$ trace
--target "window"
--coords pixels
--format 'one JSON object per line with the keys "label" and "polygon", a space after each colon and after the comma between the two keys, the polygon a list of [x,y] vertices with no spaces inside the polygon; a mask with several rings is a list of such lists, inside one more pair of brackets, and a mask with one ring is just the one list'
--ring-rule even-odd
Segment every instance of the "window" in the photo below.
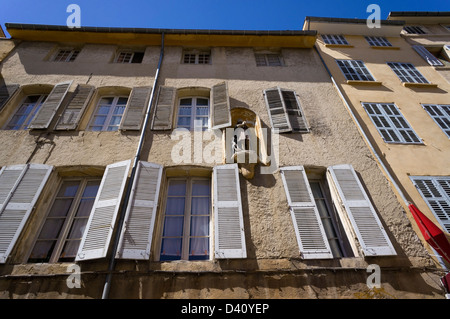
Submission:
{"label": "window", "polygon": [[164,215],[164,221],[161,244],[160,257],[160,261],[177,260],[209,260],[210,256],[210,223],[211,201],[211,192],[210,179],[189,177],[191,178],[173,178],[168,180],[167,198]]}
{"label": "window", "polygon": [[373,36],[365,36],[365,38],[370,45],[374,47],[391,47],[392,45],[387,39],[383,37]]}
{"label": "window", "polygon": [[124,51],[118,53],[115,60],[116,63],[141,63],[143,59],[144,53],[145,52],[130,52]]}
{"label": "window", "polygon": [[421,140],[410,126],[398,109],[394,103],[363,103],[362,104],[375,126],[386,143],[401,143],[422,144]]}
{"label": "window", "polygon": [[55,62],[73,62],[79,54],[80,50],[78,50],[72,49],[74,50],[66,49],[61,49],[56,55],[53,60]]}
{"label": "window", "polygon": [[420,45],[412,45],[412,48],[429,64],[433,66],[444,66],[444,63],[443,63],[435,56],[429,51],[424,47]]}
{"label": "window", "polygon": [[403,83],[429,83],[417,69],[410,63],[389,62],[387,63]]}
{"label": "window", "polygon": [[210,64],[210,53],[208,52],[191,51],[187,51],[183,53],[183,63],[186,64]]}
{"label": "window", "polygon": [[10,120],[8,124],[6,125],[5,129],[10,130],[22,130],[27,129],[31,121],[35,116],[46,99],[48,95],[28,95],[21,104],[19,108]]}
{"label": "window", "polygon": [[433,119],[439,126],[448,137],[450,138],[450,105],[446,105],[426,104],[422,104],[422,106]]}
{"label": "window", "polygon": [[118,130],[126,105],[127,105],[128,97],[122,96],[116,96],[114,97],[102,97],[98,103],[97,108],[89,126],[89,129],[93,131],[114,131]]}
{"label": "window", "polygon": [[441,177],[435,176],[412,176],[410,178],[429,207],[445,231],[450,232],[450,176],[445,176]]}
{"label": "window", "polygon": [[349,44],[343,35],[321,35],[323,40],[326,43],[324,44],[339,45],[349,45]]}
{"label": "window", "polygon": [[362,81],[375,81],[375,80],[368,70],[363,62],[359,60],[336,60],[336,61],[344,75],[347,80]]}
{"label": "window", "polygon": [[255,53],[256,65],[259,66],[282,66],[282,59],[280,54],[270,53],[272,54],[266,53]]}
{"label": "window", "polygon": [[100,180],[83,178],[83,179],[64,180],[61,185],[57,193],[52,206],[42,227],[28,260],[30,262],[58,262],[73,261],[75,258],[96,196],[100,184]]}
{"label": "window", "polygon": [[193,131],[197,124],[196,122],[201,121],[200,126],[203,130],[207,130],[209,126],[209,99],[201,97],[190,97],[186,98],[181,98],[179,102],[177,125],[178,128],[186,128]]}
{"label": "window", "polygon": [[421,26],[406,26],[402,29],[405,31],[409,34],[427,34]]}

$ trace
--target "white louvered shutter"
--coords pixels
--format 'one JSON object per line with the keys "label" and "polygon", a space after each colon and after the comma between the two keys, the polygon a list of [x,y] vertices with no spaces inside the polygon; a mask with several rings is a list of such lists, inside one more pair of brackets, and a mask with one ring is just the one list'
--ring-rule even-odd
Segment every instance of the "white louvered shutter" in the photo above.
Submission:
{"label": "white louvered shutter", "polygon": [[328,167],[327,178],[330,186],[338,196],[335,201],[335,206],[339,209],[344,209],[362,249],[365,256],[383,256],[396,255],[395,250],[386,233],[377,214],[368,197],[355,171],[351,165],[346,164]]}
{"label": "white louvered shutter", "polygon": [[25,165],[19,165],[4,167],[0,172],[0,263],[5,263],[27,221],[36,202],[53,168],[52,166],[37,164],[27,164]]}
{"label": "white louvered shutter", "polygon": [[164,86],[160,86],[157,101],[153,115],[152,130],[168,130],[172,129],[173,113],[174,106],[175,100],[176,88],[172,87]]}
{"label": "white louvered shutter", "polygon": [[149,101],[152,87],[148,86],[143,87],[135,87],[133,88],[129,98],[127,104],[120,126],[120,130],[140,130],[147,106]]}
{"label": "white louvered shutter", "polygon": [[269,115],[272,129],[279,129],[278,133],[288,132],[292,132],[292,127],[290,123],[285,104],[283,100],[282,94],[280,88],[272,88],[264,91],[264,95],[266,103],[266,105]]}
{"label": "white louvered shutter", "polygon": [[18,84],[14,84],[10,85],[4,85],[1,87],[0,88],[0,112],[4,106],[7,102],[14,94],[17,90],[18,90],[19,86]]}
{"label": "white louvered shutter", "polygon": [[230,105],[228,93],[227,83],[223,82],[212,87],[211,92],[210,104],[211,106],[211,125],[213,129],[227,127],[231,126],[231,120]]}
{"label": "white louvered shutter", "polygon": [[73,81],[60,83],[55,86],[47,97],[45,101],[42,105],[37,113],[32,120],[28,127],[31,129],[46,129],[49,125],[64,99],[72,83]]}
{"label": "white louvered shutter", "polygon": [[68,104],[61,116],[55,129],[58,130],[75,130],[94,92],[95,88],[89,85],[80,84],[76,88],[71,100]]}
{"label": "white louvered shutter", "polygon": [[157,164],[140,161],[137,168],[129,201],[119,243],[119,247],[116,258],[133,259],[148,260],[150,256],[150,251],[154,226],[155,222],[163,167]]}
{"label": "white louvered shutter", "polygon": [[285,167],[281,168],[282,178],[289,205],[299,247],[302,258],[307,259],[328,259],[333,258],[331,250],[314,198],[305,172],[303,166],[294,166],[290,167]]}
{"label": "white louvered shutter", "polygon": [[247,258],[244,228],[240,189],[238,164],[228,164],[214,167],[213,172],[214,194],[214,213],[215,235],[215,259],[242,258]]}
{"label": "white louvered shutter", "polygon": [[107,166],[103,177],[94,203],[83,236],[76,258],[77,261],[101,258],[106,256],[111,238],[126,182],[130,165],[130,160],[111,164]]}
{"label": "white louvered shutter", "polygon": [[437,58],[432,54],[424,47],[421,45],[412,45],[412,47],[429,65],[434,66],[444,66],[444,64]]}

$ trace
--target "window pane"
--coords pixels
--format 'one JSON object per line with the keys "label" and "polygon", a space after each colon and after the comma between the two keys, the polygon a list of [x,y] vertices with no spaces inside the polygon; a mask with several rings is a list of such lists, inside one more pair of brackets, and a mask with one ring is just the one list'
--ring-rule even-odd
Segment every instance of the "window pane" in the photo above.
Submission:
{"label": "window pane", "polygon": [[163,234],[164,237],[178,237],[183,235],[183,229],[184,217],[176,216],[166,216],[164,225]]}
{"label": "window pane", "polygon": [[30,262],[48,262],[50,258],[52,252],[56,241],[37,241],[30,256],[29,261]]}
{"label": "window pane", "polygon": [[164,238],[162,242],[160,260],[164,261],[165,260],[177,260],[181,259],[181,250],[182,242],[181,238]]}
{"label": "window pane", "polygon": [[50,211],[49,216],[50,217],[55,217],[59,216],[64,217],[66,216],[72,204],[73,200],[72,198],[69,198],[65,199],[56,199]]}
{"label": "window pane", "polygon": [[167,200],[166,209],[165,213],[167,214],[165,215],[182,215],[184,214],[185,202],[185,198],[183,197],[169,197]]}
{"label": "window pane", "polygon": [[101,105],[111,105],[113,102],[114,98],[112,97],[105,97],[101,98],[101,99],[99,103]]}
{"label": "window pane", "polygon": [[197,106],[208,106],[208,99],[204,98],[197,98]]}
{"label": "window pane", "polygon": [[95,197],[97,194],[100,182],[101,181],[90,181],[92,182],[88,182],[83,193],[83,198],[88,197]]}
{"label": "window pane", "polygon": [[187,106],[191,106],[192,104],[192,98],[182,98],[184,99],[180,99],[180,105]]}
{"label": "window pane", "polygon": [[169,186],[168,192],[168,196],[184,196],[186,193],[186,181],[182,180],[171,180]]}
{"label": "window pane", "polygon": [[180,107],[179,110],[179,115],[182,116],[190,116],[191,114],[191,112],[192,108],[190,107]]}
{"label": "window pane", "polygon": [[40,233],[39,238],[40,239],[57,239],[61,230],[63,224],[65,220],[65,218],[54,218],[50,219],[47,219]]}
{"label": "window pane", "polygon": [[192,183],[193,187],[192,188],[192,195],[195,196],[209,196],[210,194],[211,189],[210,188],[210,184],[208,180],[194,180]]}
{"label": "window pane", "polygon": [[69,182],[64,182],[59,191],[57,196],[60,197],[73,197],[75,196],[79,186],[80,181],[67,181]]}
{"label": "window pane", "polygon": [[207,107],[197,107],[196,110],[196,115],[201,116],[208,116],[209,114],[209,108]]}
{"label": "window pane", "polygon": [[190,234],[192,237],[201,236],[209,236],[209,216],[192,216],[191,219],[191,225]]}
{"label": "window pane", "polygon": [[74,219],[71,229],[67,238],[70,239],[81,239],[84,233],[88,219],[89,218],[76,218],[78,219]]}
{"label": "window pane", "polygon": [[59,261],[72,261],[76,256],[81,240],[69,240],[71,241],[66,241],[61,254]]}
{"label": "window pane", "polygon": [[208,215],[210,211],[210,198],[208,197],[193,197],[191,201],[191,214],[194,215]]}
{"label": "window pane", "polygon": [[209,238],[191,238],[190,240],[189,255],[189,260],[208,260],[209,258]]}

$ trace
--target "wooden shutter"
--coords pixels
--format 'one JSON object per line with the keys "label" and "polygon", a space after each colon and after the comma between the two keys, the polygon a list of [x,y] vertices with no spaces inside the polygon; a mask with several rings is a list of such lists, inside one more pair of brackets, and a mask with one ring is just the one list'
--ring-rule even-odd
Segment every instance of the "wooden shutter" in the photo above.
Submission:
{"label": "wooden shutter", "polygon": [[156,105],[153,117],[152,128],[154,130],[168,130],[172,129],[173,113],[174,106],[175,100],[176,88],[164,86],[160,86]]}
{"label": "wooden shutter", "polygon": [[305,259],[329,259],[333,257],[325,231],[304,169],[302,166],[293,166],[291,167],[285,167],[281,168],[282,178],[291,213],[293,223],[301,255]]}
{"label": "wooden shutter", "polygon": [[278,133],[288,132],[292,132],[292,127],[289,120],[285,104],[283,100],[282,94],[280,88],[274,88],[272,89],[268,89],[264,91],[265,100],[267,109],[269,114],[272,129],[278,129]]}
{"label": "wooden shutter", "polygon": [[19,165],[4,167],[0,172],[0,263],[5,263],[27,221],[36,202],[53,168],[52,166],[37,164],[27,164],[25,165]]}
{"label": "wooden shutter", "polygon": [[415,176],[410,178],[427,204],[436,217],[442,227],[448,232],[450,232],[450,177],[437,177],[419,176]]}
{"label": "wooden shutter", "polygon": [[289,90],[282,90],[281,91],[290,123],[293,131],[305,132],[309,131],[307,122],[302,109],[299,101],[296,95],[295,91]]}
{"label": "wooden shutter", "polygon": [[68,82],[60,83],[53,88],[51,92],[47,97],[45,101],[40,108],[38,112],[34,117],[28,127],[31,129],[46,129],[49,125],[65,97],[68,91],[72,81]]}
{"label": "wooden shutter", "polygon": [[82,85],[78,85],[71,100],[65,109],[61,116],[55,129],[58,130],[72,130],[76,129],[85,109],[87,106],[92,96],[95,89],[93,86],[80,84]]}
{"label": "wooden shutter", "polygon": [[214,194],[214,213],[215,235],[215,258],[219,259],[238,258],[246,258],[246,247],[241,199],[238,164],[228,164],[214,167],[213,172]]}
{"label": "wooden shutter", "polygon": [[227,127],[231,126],[231,118],[229,98],[228,94],[228,90],[226,82],[225,82],[212,86],[211,93],[210,103],[211,107],[211,121],[213,129]]}
{"label": "wooden shutter", "polygon": [[127,103],[126,109],[122,120],[120,126],[120,130],[140,130],[142,123],[149,101],[152,87],[146,86],[144,87],[135,87],[133,88]]}
{"label": "wooden shutter", "polygon": [[111,238],[126,182],[130,165],[130,160],[111,164],[107,166],[103,177],[88,221],[86,227],[76,258],[77,261],[101,258],[106,256]]}
{"label": "wooden shutter", "polygon": [[444,66],[444,64],[437,58],[432,54],[424,47],[421,45],[412,45],[412,47],[429,65],[434,66]]}
{"label": "wooden shutter", "polygon": [[18,90],[19,86],[18,84],[14,84],[10,85],[4,85],[1,87],[0,88],[0,111],[1,111],[8,101],[14,94],[17,90]]}
{"label": "wooden shutter", "polygon": [[154,227],[163,167],[157,164],[140,161],[137,168],[129,201],[126,213],[124,225],[121,234],[119,248],[116,257],[127,259],[149,259],[153,231]]}
{"label": "wooden shutter", "polygon": [[330,167],[328,169],[327,176],[328,182],[332,190],[332,196],[339,213],[342,219],[348,219],[360,244],[365,256],[379,256],[396,255],[395,250],[386,233],[377,214],[359,180],[352,166],[344,164]]}

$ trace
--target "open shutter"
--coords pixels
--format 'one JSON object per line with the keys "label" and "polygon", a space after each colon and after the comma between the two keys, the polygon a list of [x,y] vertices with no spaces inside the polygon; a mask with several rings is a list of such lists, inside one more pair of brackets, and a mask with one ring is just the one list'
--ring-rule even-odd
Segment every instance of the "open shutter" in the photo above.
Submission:
{"label": "open shutter", "polygon": [[288,132],[292,132],[292,127],[289,120],[285,104],[283,100],[282,94],[280,88],[274,88],[272,89],[268,89],[264,91],[265,100],[267,109],[269,114],[272,129],[278,129],[278,133]]}
{"label": "open shutter", "polygon": [[[327,174],[328,182],[333,191],[332,194],[335,205],[342,219],[348,218],[362,249],[365,256],[381,256],[396,255],[395,250],[386,233],[377,214],[359,180],[356,173],[351,165],[337,165],[328,168]],[[335,195],[339,196],[336,199]],[[343,212],[345,211],[347,216]]]}
{"label": "open shutter", "polygon": [[34,206],[53,168],[52,166],[37,164],[27,164],[25,165],[18,165],[5,167],[0,172],[0,263],[5,263],[29,217]]}
{"label": "open shutter", "polygon": [[10,85],[4,85],[1,87],[0,88],[0,112],[4,106],[7,102],[13,95],[17,90],[18,90],[19,86],[18,84],[14,84]]}
{"label": "open shutter", "polygon": [[221,259],[236,258],[247,258],[246,249],[244,228],[240,189],[238,164],[228,164],[214,167],[213,172],[214,194],[214,213],[215,235],[215,258]]}
{"label": "open shutter", "polygon": [[226,82],[224,82],[213,86],[211,90],[211,104],[211,121],[213,129],[227,127],[231,126],[231,120],[230,105],[227,86]]}
{"label": "open shutter", "polygon": [[160,86],[156,105],[153,117],[152,128],[154,130],[168,130],[172,129],[173,113],[174,106],[175,100],[176,88],[164,86]]}
{"label": "open shutter", "polygon": [[333,257],[319,213],[303,167],[301,166],[293,166],[291,167],[285,167],[281,168],[282,178],[289,205],[297,239],[301,254],[304,259],[328,259]]}
{"label": "open shutter", "polygon": [[421,45],[412,45],[412,47],[429,65],[434,66],[444,66],[444,64],[437,58],[432,54],[424,47]]}
{"label": "open shutter", "polygon": [[94,203],[86,227],[76,258],[77,261],[101,258],[106,256],[111,238],[126,182],[130,165],[130,160],[111,164],[107,166],[103,177]]}
{"label": "open shutter", "polygon": [[75,130],[82,116],[84,111],[88,104],[90,99],[92,96],[95,89],[93,86],[81,84],[77,86],[71,100],[63,112],[55,129],[58,130]]}
{"label": "open shutter", "polygon": [[119,247],[116,258],[149,260],[150,255],[150,251],[158,201],[163,167],[157,164],[140,161],[137,168],[129,201],[119,243]]}
{"label": "open shutter", "polygon": [[38,112],[34,117],[28,127],[31,129],[46,129],[49,125],[65,97],[68,91],[72,81],[66,82],[57,84],[52,90],[40,108]]}
{"label": "open shutter", "polygon": [[142,123],[149,101],[152,87],[148,86],[143,87],[135,87],[133,88],[127,103],[126,109],[122,120],[120,126],[120,130],[140,130]]}
{"label": "open shutter", "polygon": [[291,90],[282,90],[282,95],[285,105],[289,120],[293,131],[303,132],[307,132],[309,131],[307,122],[302,109],[299,101],[295,92]]}

